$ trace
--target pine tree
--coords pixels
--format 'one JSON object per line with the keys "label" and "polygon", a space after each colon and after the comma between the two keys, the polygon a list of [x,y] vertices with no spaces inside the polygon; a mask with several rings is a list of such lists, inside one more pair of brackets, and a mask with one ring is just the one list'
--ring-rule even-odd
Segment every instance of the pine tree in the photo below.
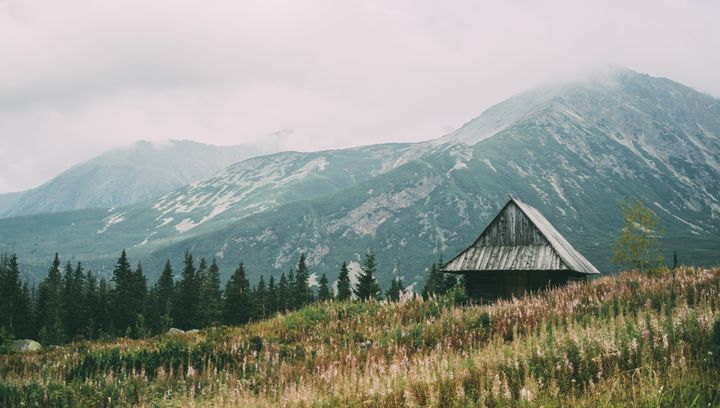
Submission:
{"label": "pine tree", "polygon": [[329,287],[329,282],[324,272],[319,280],[318,299],[320,301],[325,301],[332,300],[332,294]]}
{"label": "pine tree", "polygon": [[78,262],[77,267],[73,270],[71,263],[67,262],[63,279],[63,297],[62,301],[63,323],[70,341],[81,336],[85,325],[85,316],[83,315],[84,275],[81,263]]}
{"label": "pine tree", "polygon": [[94,316],[97,328],[97,334],[98,338],[114,333],[113,321],[110,312],[113,302],[111,290],[104,277],[101,277],[98,286],[98,300]]}
{"label": "pine tree", "polygon": [[27,337],[28,327],[29,309],[30,303],[23,285],[20,279],[20,273],[16,255],[0,255],[0,327],[4,327],[7,332],[16,337]]}
{"label": "pine tree", "polygon": [[309,274],[306,262],[306,257],[304,253],[301,254],[295,276],[294,287],[294,294],[293,298],[295,307],[298,309],[308,303],[313,301],[313,296],[308,284],[309,280]]}
{"label": "pine tree", "polygon": [[381,299],[381,290],[377,282],[374,277],[376,270],[375,259],[372,251],[368,251],[364,260],[361,266],[361,272],[357,284],[354,289],[354,293],[357,298],[363,301],[374,299]]}
{"label": "pine tree", "polygon": [[267,316],[268,312],[267,308],[268,298],[267,288],[262,274],[255,289],[254,294],[253,302],[254,310],[253,317],[258,320],[263,319]]}
{"label": "pine tree", "polygon": [[137,316],[133,293],[136,289],[135,278],[134,273],[127,258],[126,250],[123,250],[114,268],[112,280],[115,285],[111,297],[111,304],[113,312],[112,318],[112,324],[115,329],[117,334],[122,336],[133,330]]}
{"label": "pine tree", "polygon": [[144,274],[141,263],[139,261],[133,275],[133,281],[132,281],[134,290],[132,298],[133,311],[135,315],[134,327],[133,328],[135,337],[142,338],[149,336],[149,329],[146,317],[146,312],[147,306],[146,302],[147,298],[147,279]]}
{"label": "pine tree", "polygon": [[340,273],[337,283],[337,300],[341,301],[345,301],[350,300],[352,294],[348,266],[346,262],[343,262]]}
{"label": "pine tree", "polygon": [[[201,299],[199,307],[199,322],[201,327],[219,324],[221,320],[222,295],[220,287],[220,281],[219,268],[214,258],[206,273],[202,274],[201,291]],[[204,258],[203,257],[199,270],[203,269]]]}
{"label": "pine tree", "polygon": [[58,345],[63,343],[65,339],[65,332],[63,327],[62,310],[62,293],[63,289],[59,258],[57,252],[46,276],[40,284],[38,291],[38,301],[36,313],[37,315],[36,320],[39,327],[39,331],[38,336],[43,344],[48,345]]}
{"label": "pine tree", "polygon": [[178,283],[173,304],[173,319],[174,325],[181,329],[187,330],[197,327],[197,313],[199,298],[199,285],[196,278],[196,271],[192,255],[186,251],[184,258],[184,266],[180,281]]}
{"label": "pine tree", "polygon": [[425,285],[422,291],[423,298],[427,300],[430,297],[438,295],[442,293],[443,279],[441,274],[438,268],[436,263],[433,263],[430,268],[426,281]]}
{"label": "pine tree", "polygon": [[398,278],[393,278],[390,287],[386,293],[386,298],[393,302],[399,302],[401,295],[404,290],[404,286],[401,277],[396,277]]}
{"label": "pine tree", "polygon": [[284,272],[280,276],[278,287],[278,299],[277,303],[278,307],[278,311],[287,311],[289,306],[288,299],[289,301],[290,292],[289,288],[288,281]]}
{"label": "pine tree", "polygon": [[88,271],[84,278],[84,294],[82,298],[82,314],[85,316],[82,331],[83,337],[90,339],[95,339],[97,336],[98,326],[96,309],[99,302],[98,295],[97,280],[92,271]]}
{"label": "pine tree", "polygon": [[273,275],[270,275],[268,286],[268,315],[270,316],[275,314],[279,310],[278,301],[278,292],[277,288],[275,284],[275,280]]}
{"label": "pine tree", "polygon": [[174,292],[175,288],[173,280],[173,271],[169,259],[168,259],[161,275],[156,285],[157,289],[157,296],[156,300],[158,307],[159,314],[158,331],[163,333],[170,329],[173,323],[171,315],[172,311],[172,303],[174,296]]}
{"label": "pine tree", "polygon": [[251,293],[250,286],[243,263],[241,262],[232,275],[226,285],[225,292],[225,296],[223,308],[223,323],[229,325],[235,325],[248,322],[251,316],[251,301],[250,297]]}
{"label": "pine tree", "polygon": [[296,297],[296,282],[295,273],[292,268],[288,271],[287,287],[286,310],[297,310]]}

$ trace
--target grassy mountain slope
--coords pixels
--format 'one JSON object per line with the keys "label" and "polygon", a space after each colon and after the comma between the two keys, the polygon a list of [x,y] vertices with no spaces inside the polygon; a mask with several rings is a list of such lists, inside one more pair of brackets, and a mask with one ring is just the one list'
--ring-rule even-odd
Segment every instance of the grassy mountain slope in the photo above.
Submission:
{"label": "grassy mountain slope", "polygon": [[6,406],[30,405],[59,406],[359,406],[668,406],[714,406],[720,403],[720,360],[717,353],[720,349],[720,270],[683,268],[651,277],[633,273],[601,278],[587,284],[575,284],[540,294],[486,306],[456,306],[450,298],[392,304],[373,303],[330,303],[313,305],[297,311],[241,327],[210,328],[193,335],[162,336],[146,340],[73,344],[59,349],[33,354],[0,356],[0,402]]}

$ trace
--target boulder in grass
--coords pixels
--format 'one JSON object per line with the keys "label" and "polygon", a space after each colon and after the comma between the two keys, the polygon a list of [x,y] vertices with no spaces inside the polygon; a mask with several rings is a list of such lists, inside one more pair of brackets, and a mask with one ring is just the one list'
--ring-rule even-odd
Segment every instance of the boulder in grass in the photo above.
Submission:
{"label": "boulder in grass", "polygon": [[185,334],[185,331],[175,328],[171,328],[165,333],[168,335],[174,335]]}
{"label": "boulder in grass", "polygon": [[200,332],[198,329],[193,329],[186,331],[186,334],[196,334]]}
{"label": "boulder in grass", "polygon": [[13,341],[11,348],[12,351],[21,352],[31,352],[38,351],[42,350],[42,346],[39,342],[29,339],[22,339]]}

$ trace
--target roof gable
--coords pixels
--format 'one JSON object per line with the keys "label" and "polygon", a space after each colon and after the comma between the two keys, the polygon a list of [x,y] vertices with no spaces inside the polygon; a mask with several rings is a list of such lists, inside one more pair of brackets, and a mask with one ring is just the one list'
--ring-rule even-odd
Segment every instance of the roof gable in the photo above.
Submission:
{"label": "roof gable", "polygon": [[471,246],[459,254],[444,266],[443,271],[456,272],[478,270],[569,270],[589,274],[599,274],[598,270],[567,241],[538,210],[531,206],[511,197],[508,202]]}

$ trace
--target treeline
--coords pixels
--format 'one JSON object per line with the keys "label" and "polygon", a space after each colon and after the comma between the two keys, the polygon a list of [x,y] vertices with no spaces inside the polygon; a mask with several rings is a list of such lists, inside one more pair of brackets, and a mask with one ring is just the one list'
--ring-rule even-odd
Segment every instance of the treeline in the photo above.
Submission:
{"label": "treeline", "polygon": [[[124,249],[114,268],[110,281],[84,269],[82,263],[67,262],[63,267],[56,253],[46,277],[35,287],[21,281],[17,258],[14,254],[0,256],[0,338],[29,338],[38,340],[45,345],[66,343],[73,340],[108,338],[118,336],[141,338],[165,332],[172,327],[186,330],[218,325],[236,325],[269,317],[278,312],[295,310],[311,302],[336,300],[340,301],[382,299],[383,293],[375,278],[376,262],[372,252],[366,253],[356,283],[352,286],[347,262],[342,264],[334,289],[325,274],[319,277],[317,292],[309,286],[310,275],[305,255],[301,254],[296,267],[276,278],[271,275],[267,280],[262,274],[254,287],[250,284],[245,267],[241,262],[234,270],[223,289],[220,283],[220,271],[215,259],[209,262],[203,257],[197,263],[191,253],[185,252],[178,280],[169,259],[156,283],[150,287],[140,262],[133,268]],[[426,297],[443,293],[455,287],[456,279],[439,271],[439,264],[432,264],[422,295]],[[389,301],[398,301],[406,288],[400,278],[395,278],[383,296]]]}

